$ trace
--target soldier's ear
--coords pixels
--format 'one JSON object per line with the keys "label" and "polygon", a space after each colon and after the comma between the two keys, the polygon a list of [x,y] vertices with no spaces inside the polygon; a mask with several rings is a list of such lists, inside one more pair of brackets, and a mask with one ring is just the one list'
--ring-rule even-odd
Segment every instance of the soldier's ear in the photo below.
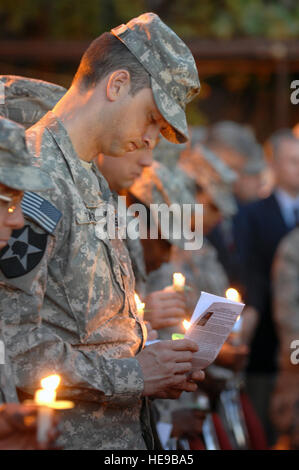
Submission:
{"label": "soldier's ear", "polygon": [[111,73],[108,80],[106,90],[106,94],[109,101],[115,101],[129,93],[131,84],[130,73],[124,69],[120,69],[122,70],[117,70]]}

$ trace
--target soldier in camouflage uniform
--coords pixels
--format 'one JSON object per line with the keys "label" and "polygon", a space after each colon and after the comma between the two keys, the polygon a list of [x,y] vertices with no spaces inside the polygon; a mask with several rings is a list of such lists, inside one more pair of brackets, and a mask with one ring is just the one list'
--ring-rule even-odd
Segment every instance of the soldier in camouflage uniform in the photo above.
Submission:
{"label": "soldier in camouflage uniform", "polygon": [[[179,166],[192,179],[195,184],[195,196],[197,203],[203,204],[203,234],[206,235],[219,221],[223,217],[229,217],[235,213],[237,209],[231,192],[232,184],[236,178],[235,173],[231,170],[213,153],[202,145],[198,143],[196,132],[196,127],[192,132],[191,143],[189,147],[181,153],[179,161]],[[205,236],[202,248],[195,253],[188,252],[180,253],[177,249],[173,256],[173,260],[179,265],[183,266],[187,264],[191,267],[197,294],[201,291],[205,291],[217,295],[223,296],[228,286],[228,280],[224,270],[217,257],[217,252]]]}
{"label": "soldier in camouflage uniform", "polygon": [[67,91],[66,89],[58,85],[41,80],[18,76],[10,75],[0,75],[0,90],[4,93],[3,100],[0,100],[0,115],[23,125],[26,129],[34,124],[43,117],[45,113],[52,109]]}
{"label": "soldier in camouflage uniform", "polygon": [[[166,159],[170,164],[168,169],[159,163],[155,163],[152,167],[144,171],[142,176],[130,189],[136,198],[148,206],[152,203],[194,203],[196,198],[198,203],[204,204],[203,221],[203,234],[219,220],[220,215],[228,216],[234,213],[236,209],[231,193],[231,185],[236,175],[220,160],[210,151],[199,144],[182,151],[179,161],[179,167],[173,167],[170,158]],[[171,244],[166,245],[166,241],[162,240],[164,252],[163,257],[168,250],[165,262],[160,259],[160,266],[148,273],[147,288],[148,296],[153,292],[163,288],[168,290],[172,283],[173,272],[182,272],[186,278],[186,284],[190,289],[185,296],[185,317],[192,314],[201,291],[206,291],[222,297],[229,286],[228,280],[222,266],[218,260],[216,250],[204,236],[202,247],[198,250],[184,250],[184,240],[171,239]],[[225,345],[218,359],[227,367],[241,367],[247,354],[247,347],[235,348]],[[146,317],[159,332],[159,336],[163,338],[170,338],[172,333],[177,332],[181,329],[182,318],[178,317],[172,328],[163,329],[163,312],[159,323],[153,317],[153,312],[148,310],[146,303]],[[158,145],[154,152],[156,160],[165,161],[165,148],[170,154],[173,144],[168,145],[164,141],[162,146]],[[145,251],[145,258],[148,254],[152,263],[155,256],[153,247],[149,246]],[[145,244],[160,244],[161,240],[144,240]]]}
{"label": "soldier in camouflage uniform", "polygon": [[[96,165],[107,181],[111,190],[115,196],[116,205],[118,195],[127,197],[127,189],[131,186],[135,179],[141,175],[144,168],[151,166],[153,159],[151,149],[139,149],[135,151],[126,153],[121,159],[101,154],[95,160]],[[129,252],[135,277],[135,287],[139,296],[143,297],[146,279],[146,273],[142,246],[139,238],[133,239],[126,237],[125,242]],[[129,222],[127,213],[127,224]]]}
{"label": "soldier in camouflage uniform", "polygon": [[[1,206],[6,210],[1,213],[0,236],[0,248],[3,249],[6,245],[10,237],[13,230],[17,230],[22,228],[24,224],[24,220],[20,204],[25,189],[32,190],[44,190],[51,187],[51,183],[49,177],[38,169],[31,166],[30,157],[26,148],[25,139],[25,133],[23,128],[9,120],[0,118],[0,127],[1,149],[0,160]],[[0,402],[18,402],[12,372],[10,367],[8,354],[6,350],[6,357],[4,361],[0,366]],[[6,213],[11,211],[11,215]],[[4,338],[0,336],[3,342]],[[11,209],[7,210],[11,205]]]}
{"label": "soldier in camouflage uniform", "polygon": [[[160,234],[158,240],[148,238],[142,241],[144,248],[144,255],[148,273],[146,287],[147,296],[145,297],[146,307],[146,312],[145,316],[151,323],[154,328],[159,329],[160,338],[165,327],[172,326],[176,330],[186,316],[186,300],[183,294],[163,288],[171,286],[172,282],[172,275],[175,270],[174,266],[171,260],[172,251],[177,243],[182,250],[184,245],[184,240],[175,238],[173,233],[170,231],[168,240],[161,237],[168,237],[167,233],[163,233],[163,227],[159,226]],[[191,193],[185,185],[182,179],[183,173],[175,166],[171,171],[165,166],[159,162],[155,161],[151,168],[145,169],[141,177],[137,179],[130,189],[130,193],[139,201],[149,208],[151,204],[166,204],[169,206],[174,203],[181,204],[185,203],[190,204],[194,204],[194,199]],[[157,292],[163,290],[165,297],[172,296],[179,301],[183,302],[178,311],[166,307],[160,310],[160,312],[155,312],[151,306],[153,302],[152,296]],[[173,221],[171,212],[170,214],[170,229]],[[151,223],[156,223],[152,218]]]}
{"label": "soldier in camouflage uniform", "polygon": [[[294,228],[281,242],[276,253],[273,266],[273,306],[274,318],[279,338],[279,353],[278,357],[279,368],[275,387],[272,398],[271,408],[272,420],[280,436],[286,437],[288,441],[284,441],[288,448],[299,448],[298,444],[299,424],[299,385],[298,362],[299,338],[299,301],[298,296],[299,274],[299,228]],[[298,440],[295,445],[295,438]]]}
{"label": "soldier in camouflage uniform", "polygon": [[[31,166],[31,159],[28,153],[25,142],[25,131],[21,126],[9,120],[0,118],[0,243],[1,250],[6,244],[13,230],[20,230],[24,224],[24,220],[21,208],[21,201],[24,190],[41,190],[52,187],[49,177],[38,169]],[[0,317],[0,403],[6,403],[0,407],[0,449],[32,449],[49,448],[50,441],[41,446],[36,442],[36,421],[30,426],[26,425],[25,418],[36,418],[36,409],[19,405],[15,385],[14,376],[10,362],[8,348],[5,348],[5,330],[2,323],[3,313],[3,308],[1,304]],[[55,438],[54,426],[51,427],[52,438]]]}
{"label": "soldier in camouflage uniform", "polygon": [[[26,216],[26,228],[13,234],[8,247],[2,251],[0,261],[2,289],[1,298],[8,332],[7,337],[17,373],[17,384],[22,393],[32,395],[42,377],[54,372],[62,374],[61,396],[73,399],[76,405],[73,410],[63,414],[63,434],[60,444],[69,449],[143,449],[151,445],[143,396],[179,396],[182,390],[192,391],[197,387],[185,376],[191,367],[192,352],[198,348],[190,341],[159,343],[142,350],[146,337],[144,325],[137,316],[133,295],[134,279],[127,251],[121,239],[102,239],[103,212],[110,207],[111,195],[106,182],[91,161],[99,153],[121,156],[140,147],[153,147],[160,131],[173,142],[185,141],[188,135],[184,107],[199,91],[199,83],[194,59],[186,46],[156,15],[149,13],[130,21],[95,40],[85,53],[71,87],[51,112],[27,131],[28,144],[35,157],[33,161],[52,177],[55,189],[51,194],[26,193],[23,202],[23,210]],[[201,371],[193,375],[193,379],[202,379]],[[158,366],[152,358],[154,354],[158,357]]]}
{"label": "soldier in camouflage uniform", "polygon": [[[171,155],[171,146],[164,142],[162,148],[159,144],[154,151],[155,158],[168,164],[170,168],[170,173],[159,171],[155,164],[151,170],[157,174],[145,177],[149,170],[145,171],[143,176],[131,189],[137,199],[142,200],[148,207],[151,202],[181,203],[192,202],[196,197],[198,202],[204,204],[203,230],[204,234],[218,221],[220,216],[233,214],[236,208],[231,193],[231,185],[235,177],[234,173],[211,152],[198,145],[182,151],[179,160],[180,168],[185,170],[189,176],[173,167],[171,159],[165,150]],[[223,295],[229,284],[223,269],[217,258],[216,251],[204,237],[203,246],[198,250],[193,251],[183,250],[180,241],[172,240],[168,262],[164,262],[159,268],[149,273],[147,287],[151,290],[169,286],[172,282],[173,273],[179,271],[185,275],[187,287],[192,289],[185,292],[188,314],[193,312],[201,290],[213,293],[217,295]],[[198,394],[191,395],[183,394],[178,401],[161,401],[155,402],[160,412],[160,419],[165,422],[172,422],[174,426],[173,432],[176,437],[182,432],[190,438],[199,434],[202,423],[202,418],[196,409]],[[237,371],[243,368],[248,352],[246,345],[233,345],[226,342],[216,360],[217,364]],[[178,323],[176,327],[159,330],[160,337],[170,337],[171,333],[184,332]],[[214,399],[225,382],[222,377],[222,384],[220,388],[212,377],[210,377]],[[188,420],[188,431],[178,422]],[[147,249],[151,257],[155,256],[153,250]],[[207,386],[204,390],[209,393],[211,389]],[[151,312],[147,315],[151,321]],[[209,375],[213,372],[209,369]]]}
{"label": "soldier in camouflage uniform", "polygon": [[[141,243],[140,238],[133,239],[127,236],[125,240],[131,259],[136,283],[136,290],[144,302],[146,302],[146,311],[151,311],[151,320],[154,321],[154,327],[160,328],[168,321],[176,324],[185,318],[185,305],[184,296],[178,292],[169,292],[159,289],[146,297],[146,271],[143,248]],[[128,205],[130,201],[130,195],[126,192],[132,184],[143,172],[147,168],[152,165],[152,150],[142,149],[134,152],[128,153],[121,159],[104,155],[99,155],[96,161],[98,167],[107,180],[111,189],[125,197]],[[182,146],[169,143],[172,150]],[[127,224],[130,224],[129,217],[127,217]]]}
{"label": "soldier in camouflage uniform", "polygon": [[[148,206],[152,203],[195,203],[197,196],[197,202],[204,204],[203,227],[204,232],[207,224],[217,223],[221,214],[231,214],[235,209],[234,203],[229,191],[230,185],[234,178],[234,173],[211,152],[201,147],[191,151],[189,148],[182,151],[180,159],[180,168],[174,167],[169,169],[157,163],[150,169],[146,170],[130,189],[134,196]],[[216,252],[205,238],[201,249],[189,251],[183,249],[184,240],[171,239],[172,245],[170,248],[169,263],[164,263],[156,270],[149,273],[147,287],[148,293],[171,285],[173,272],[180,271],[186,276],[187,284],[193,288],[188,294],[188,306],[189,314],[193,311],[201,289],[219,295],[224,295],[228,282],[223,269],[217,259]],[[161,154],[165,155],[165,148],[171,153],[171,146],[164,143],[160,148],[160,143],[155,151],[156,159],[162,160]]]}

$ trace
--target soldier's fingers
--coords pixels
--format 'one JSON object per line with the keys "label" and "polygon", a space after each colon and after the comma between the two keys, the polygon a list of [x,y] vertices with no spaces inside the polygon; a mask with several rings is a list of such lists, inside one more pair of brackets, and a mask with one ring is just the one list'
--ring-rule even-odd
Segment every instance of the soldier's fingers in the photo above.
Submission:
{"label": "soldier's fingers", "polygon": [[183,390],[184,384],[186,384],[187,380],[186,379],[186,374],[184,373],[177,373],[172,376],[171,387],[171,388],[179,390]]}
{"label": "soldier's fingers", "polygon": [[195,381],[203,381],[205,378],[205,372],[202,370],[197,370],[199,371],[195,371],[190,375],[189,382],[190,380]]}
{"label": "soldier's fingers", "polygon": [[166,321],[171,321],[175,320],[176,322],[176,324],[182,324],[183,320],[184,319],[186,314],[184,315],[180,315],[176,314],[174,315],[172,311],[168,311],[170,312],[165,312],[162,314],[156,317],[156,321],[160,321],[164,323]]}
{"label": "soldier's fingers", "polygon": [[194,341],[185,338],[185,339],[176,340],[172,342],[172,349],[176,351],[186,351],[186,350],[194,352],[198,351],[198,347],[196,343]]}
{"label": "soldier's fingers", "polygon": [[172,390],[166,390],[168,391],[163,394],[164,395],[163,398],[174,399],[178,399],[182,393],[182,390],[170,389]]}
{"label": "soldier's fingers", "polygon": [[160,300],[164,307],[164,305],[180,305],[184,306],[186,304],[185,299],[185,298],[179,295],[174,296],[174,295],[168,297],[167,298],[165,297]]}
{"label": "soldier's fingers", "polygon": [[190,362],[191,364],[193,354],[192,353],[191,351],[177,351],[173,352],[173,357],[175,362],[178,363]]}
{"label": "soldier's fingers", "polygon": [[175,306],[171,308],[168,307],[162,310],[161,311],[161,316],[168,317],[176,317],[185,318],[186,316],[186,311],[184,308],[180,308]]}
{"label": "soldier's fingers", "polygon": [[160,328],[174,326],[180,325],[181,323],[181,318],[179,317],[174,318],[170,317],[171,318],[160,319],[160,321],[158,322],[160,326]]}
{"label": "soldier's fingers", "polygon": [[176,389],[189,392],[195,392],[197,389],[197,384],[186,380],[186,375],[178,374],[174,376],[173,381],[173,388]]}
{"label": "soldier's fingers", "polygon": [[196,383],[190,382],[186,382],[182,384],[182,387],[184,391],[189,392],[195,392],[197,389],[198,388]]}
{"label": "soldier's fingers", "polygon": [[184,293],[182,292],[177,292],[173,290],[169,291],[163,290],[164,291],[160,291],[160,293],[159,298],[164,301],[164,300],[166,301],[170,299],[180,299],[180,300],[184,299]]}
{"label": "soldier's fingers", "polygon": [[33,407],[28,408],[22,405],[17,404],[13,404],[10,408],[6,404],[7,408],[5,411],[7,422],[9,422],[11,426],[15,429],[19,431],[30,430],[34,429],[36,425],[37,408]]}
{"label": "soldier's fingers", "polygon": [[175,374],[185,374],[189,373],[192,367],[191,362],[180,362],[176,364],[175,369]]}

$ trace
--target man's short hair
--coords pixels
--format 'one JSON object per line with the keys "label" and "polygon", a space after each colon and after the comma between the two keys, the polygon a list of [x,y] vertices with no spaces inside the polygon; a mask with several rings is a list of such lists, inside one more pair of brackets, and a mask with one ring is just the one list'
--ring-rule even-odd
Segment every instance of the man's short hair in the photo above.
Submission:
{"label": "man's short hair", "polygon": [[106,32],[94,40],[87,49],[83,55],[72,83],[78,85],[81,90],[85,90],[93,87],[109,74],[116,70],[125,69],[130,73],[131,83],[130,93],[133,97],[141,89],[150,87],[150,78],[148,73],[145,69],[124,44],[111,33]]}

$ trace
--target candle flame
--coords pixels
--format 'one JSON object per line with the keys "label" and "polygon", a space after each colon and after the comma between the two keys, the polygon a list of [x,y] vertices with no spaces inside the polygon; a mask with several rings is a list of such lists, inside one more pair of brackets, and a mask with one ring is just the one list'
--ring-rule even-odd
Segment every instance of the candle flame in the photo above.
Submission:
{"label": "candle flame", "polygon": [[56,393],[54,389],[40,389],[36,391],[35,394],[34,400],[36,404],[41,405],[49,405],[55,402],[56,397]]}
{"label": "candle flame", "polygon": [[61,380],[60,376],[56,374],[52,375],[51,375],[41,380],[41,382],[42,388],[48,391],[55,391],[59,384]]}
{"label": "candle flame", "polygon": [[137,293],[135,293],[134,296],[137,309],[138,313],[143,313],[145,307],[145,303],[141,302],[141,300]]}
{"label": "candle flame", "polygon": [[185,285],[185,276],[181,273],[174,273],[173,276],[173,285],[176,289],[177,288],[183,289]]}
{"label": "candle flame", "polygon": [[183,321],[183,328],[184,326],[185,330],[188,330],[191,326],[191,322],[190,322],[186,320]]}
{"label": "candle flame", "polygon": [[239,302],[241,302],[241,296],[239,292],[236,289],[232,288],[228,288],[225,293],[226,298],[232,301]]}
{"label": "candle flame", "polygon": [[[38,405],[42,408],[60,409],[62,410],[66,409],[70,409],[74,407],[74,402],[70,401],[56,400],[56,390],[60,383],[61,378],[58,374],[53,374],[41,380],[41,384],[43,388],[36,390],[34,397],[34,404]],[[27,400],[28,404],[32,404],[32,401]]]}

